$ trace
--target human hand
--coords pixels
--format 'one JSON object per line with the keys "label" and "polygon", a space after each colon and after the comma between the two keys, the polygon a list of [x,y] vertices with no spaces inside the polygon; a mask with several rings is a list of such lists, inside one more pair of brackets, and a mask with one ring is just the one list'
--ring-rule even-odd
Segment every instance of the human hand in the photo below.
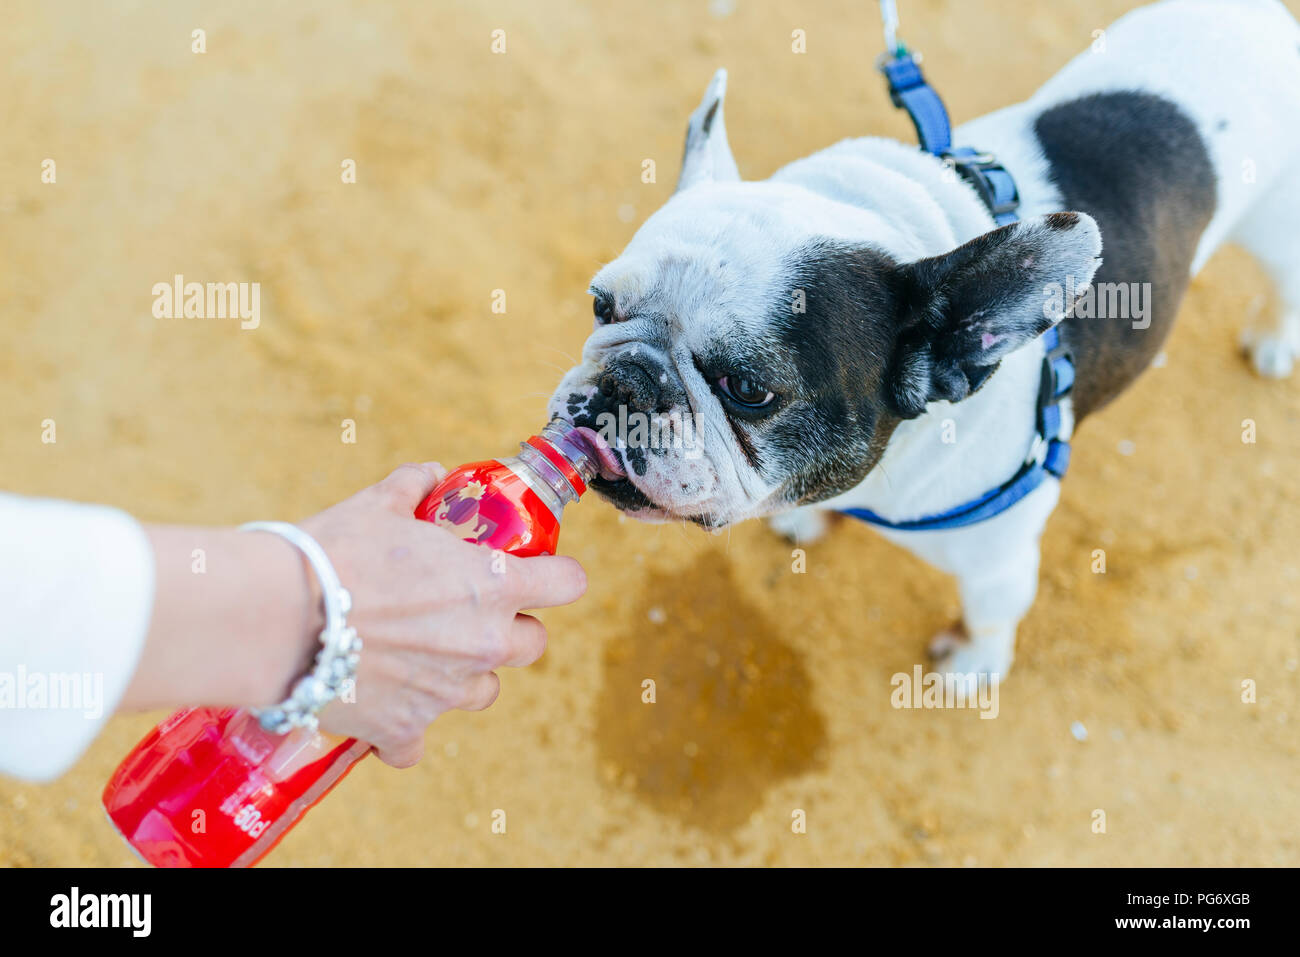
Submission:
{"label": "human hand", "polygon": [[586,577],[577,561],[567,557],[517,558],[462,541],[442,528],[413,518],[413,510],[447,473],[439,464],[402,465],[383,481],[298,524],[323,547],[353,599],[349,622],[363,639],[354,703],[335,701],[321,713],[321,727],[328,732],[373,743],[381,759],[396,767],[408,767],[421,759],[424,730],[438,716],[450,709],[481,710],[494,702],[500,687],[495,668],[529,665],[542,655],[548,638],[542,623],[521,610],[569,604],[585,593]]}

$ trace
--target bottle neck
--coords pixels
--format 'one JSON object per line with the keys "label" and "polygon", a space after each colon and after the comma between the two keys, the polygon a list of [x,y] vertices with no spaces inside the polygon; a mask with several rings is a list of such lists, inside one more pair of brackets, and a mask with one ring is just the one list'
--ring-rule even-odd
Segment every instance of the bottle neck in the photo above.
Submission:
{"label": "bottle neck", "polygon": [[522,443],[520,453],[502,461],[538,495],[558,520],[565,505],[575,501],[586,491],[587,483],[599,473],[595,456],[586,439],[573,427],[557,419],[548,424],[539,434]]}

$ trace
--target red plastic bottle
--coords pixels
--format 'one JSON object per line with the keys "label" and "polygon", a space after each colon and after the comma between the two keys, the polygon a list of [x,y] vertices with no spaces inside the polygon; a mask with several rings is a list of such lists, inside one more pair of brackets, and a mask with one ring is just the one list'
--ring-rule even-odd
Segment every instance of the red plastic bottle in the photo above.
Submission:
{"label": "red plastic bottle", "polygon": [[[318,802],[371,749],[367,743],[302,729],[278,736],[263,730],[255,714],[246,709],[188,708],[177,711],[150,732],[122,762],[102,793],[107,815],[131,847],[147,862],[157,866],[204,867],[251,866],[268,853],[309,807]],[[524,557],[555,553],[562,508],[582,495],[609,453],[588,429],[576,429],[557,420],[523,444],[517,457],[466,464],[448,474],[417,508],[414,516],[448,528],[465,540]]]}

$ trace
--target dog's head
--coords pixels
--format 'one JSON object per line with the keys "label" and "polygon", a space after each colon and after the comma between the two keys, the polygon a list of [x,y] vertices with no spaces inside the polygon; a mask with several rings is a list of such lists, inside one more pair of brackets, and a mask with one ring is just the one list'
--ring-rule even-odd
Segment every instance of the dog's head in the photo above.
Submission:
{"label": "dog's head", "polygon": [[[623,254],[600,270],[591,282],[596,323],[579,364],[566,375],[551,400],[550,413],[594,430],[615,450],[593,487],[623,511],[644,519],[684,518],[712,527],[832,497],[857,485],[879,461],[898,422],[921,415],[931,401],[960,401],[980,387],[1005,355],[1027,343],[1063,317],[1043,290],[1070,277],[1081,292],[1096,268],[1101,241],[1095,223],[1084,214],[1059,213],[994,230],[942,256],[906,262],[889,250],[906,250],[911,242],[868,211],[856,211],[853,229],[842,229],[843,207],[809,190],[777,181],[742,183],[727,143],[723,117],[725,73],[720,70],[690,120],[677,193],[640,228]],[[873,239],[861,240],[864,223]]]}

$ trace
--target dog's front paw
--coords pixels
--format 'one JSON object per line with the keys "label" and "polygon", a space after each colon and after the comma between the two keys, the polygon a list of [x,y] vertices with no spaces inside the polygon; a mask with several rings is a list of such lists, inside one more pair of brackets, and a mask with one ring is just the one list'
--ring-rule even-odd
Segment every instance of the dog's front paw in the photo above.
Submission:
{"label": "dog's front paw", "polygon": [[800,545],[812,544],[821,539],[829,528],[829,520],[823,512],[809,508],[798,508],[772,517],[768,521],[769,527],[778,534],[795,544]]}
{"label": "dog's front paw", "polygon": [[1295,337],[1284,333],[1256,333],[1243,336],[1243,345],[1250,358],[1257,373],[1263,377],[1281,379],[1286,378],[1291,374],[1296,360],[1300,353],[1300,344],[1295,341]]}
{"label": "dog's front paw", "polygon": [[993,629],[972,637],[960,621],[934,636],[928,647],[935,671],[943,673],[949,682],[963,682],[973,689],[981,681],[995,683],[1008,675],[1014,656],[1014,629]]}

